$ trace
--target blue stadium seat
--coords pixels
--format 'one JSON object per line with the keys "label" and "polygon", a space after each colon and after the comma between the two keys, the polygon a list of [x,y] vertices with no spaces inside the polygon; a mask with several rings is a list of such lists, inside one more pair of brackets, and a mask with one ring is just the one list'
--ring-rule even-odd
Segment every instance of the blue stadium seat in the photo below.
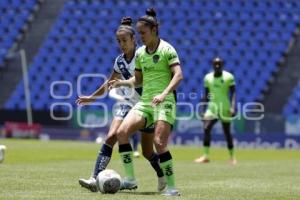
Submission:
{"label": "blue stadium seat", "polygon": [[283,113],[286,117],[290,116],[295,115],[299,116],[300,112],[300,82],[294,90],[293,93],[289,98],[289,99],[284,108]]}
{"label": "blue stadium seat", "polygon": [[[38,96],[32,97],[33,109],[47,109],[56,100],[48,97],[50,81],[69,80],[73,86],[73,94],[68,101],[73,103],[78,94],[76,92],[76,83],[78,76],[82,73],[102,73],[107,75],[111,72],[114,59],[120,52],[115,38],[115,31],[119,24],[121,17],[129,15],[135,17],[143,15],[146,8],[155,6],[162,26],[160,31],[161,37],[175,46],[180,57],[184,73],[187,78],[177,91],[187,94],[191,92],[200,93],[203,89],[203,76],[211,70],[211,59],[215,56],[221,56],[225,61],[225,69],[235,74],[238,88],[238,101],[245,102],[259,99],[263,90],[277,68],[277,63],[281,58],[286,49],[296,27],[296,24],[300,22],[300,2],[280,0],[275,1],[261,0],[221,0],[202,0],[196,1],[190,0],[184,1],[176,0],[156,1],[146,0],[141,2],[137,0],[132,1],[120,0],[122,1],[99,0],[89,1],[69,0],[66,4],[39,52],[30,67],[30,73],[32,84],[37,86],[33,88]],[[24,93],[21,81],[18,88],[19,97],[14,92],[5,106],[7,108],[24,108],[23,97]],[[82,90],[89,95],[100,84],[96,81],[87,82]],[[0,25],[15,19],[11,13],[6,20],[0,20]],[[8,47],[13,40],[1,40],[1,27],[0,30],[0,44],[5,43]],[[112,107],[113,101],[105,97],[104,102]],[[58,89],[59,94],[65,94],[65,89]],[[199,102],[193,99],[186,100],[194,104]],[[8,30],[12,35],[17,33],[15,32]],[[39,77],[32,78],[39,73]],[[23,12],[23,18],[27,12]],[[287,110],[293,110],[288,106]],[[56,108],[63,110],[67,108]],[[30,0],[31,3],[36,1]],[[6,13],[12,12],[7,10]]]}
{"label": "blue stadium seat", "polygon": [[38,4],[38,0],[29,0],[25,1],[17,0],[1,0],[0,7],[1,18],[0,19],[0,68],[4,66],[6,57],[9,51],[13,46],[17,39],[22,33],[22,27],[24,27],[28,21],[31,15],[33,14],[35,6]]}

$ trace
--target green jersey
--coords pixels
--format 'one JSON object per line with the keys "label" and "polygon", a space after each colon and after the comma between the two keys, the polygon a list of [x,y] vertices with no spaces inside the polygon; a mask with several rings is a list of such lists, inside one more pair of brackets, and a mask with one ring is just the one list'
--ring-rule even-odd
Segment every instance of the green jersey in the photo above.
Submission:
{"label": "green jersey", "polygon": [[219,77],[214,77],[214,72],[212,72],[206,75],[204,79],[204,85],[209,91],[209,100],[208,109],[212,111],[212,112],[216,114],[225,113],[229,111],[230,107],[229,93],[229,89],[230,87],[235,85],[235,83],[234,76],[230,73],[226,71],[223,70],[222,75]]}
{"label": "green jersey", "polygon": [[[147,103],[152,102],[154,96],[161,94],[169,84],[172,78],[172,74],[171,67],[179,63],[179,59],[177,53],[173,47],[168,43],[160,38],[160,41],[156,51],[151,54],[148,53],[145,46],[140,47],[137,51],[135,63],[136,65],[136,70],[142,71],[143,79],[143,91],[141,101]],[[175,103],[175,99],[174,94],[168,94],[165,100],[170,101]]]}

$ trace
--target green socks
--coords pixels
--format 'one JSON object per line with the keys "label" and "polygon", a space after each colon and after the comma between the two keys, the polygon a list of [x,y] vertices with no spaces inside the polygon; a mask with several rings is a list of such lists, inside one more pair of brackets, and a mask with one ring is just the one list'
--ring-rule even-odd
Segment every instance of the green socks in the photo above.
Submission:
{"label": "green socks", "polygon": [[169,151],[168,151],[164,153],[159,155],[160,159],[160,165],[163,171],[166,178],[168,188],[175,188],[175,179],[174,175],[172,159],[171,155]]}
{"label": "green socks", "polygon": [[205,156],[208,157],[209,153],[209,148],[211,147],[207,146],[203,146],[203,151]]}
{"label": "green socks", "polygon": [[234,158],[235,156],[234,148],[230,149],[228,149],[230,157],[230,158]]}
{"label": "green socks", "polygon": [[122,144],[124,145],[119,145],[119,151],[123,164],[125,171],[126,177],[130,180],[135,180],[134,170],[133,163],[133,152],[130,144]]}

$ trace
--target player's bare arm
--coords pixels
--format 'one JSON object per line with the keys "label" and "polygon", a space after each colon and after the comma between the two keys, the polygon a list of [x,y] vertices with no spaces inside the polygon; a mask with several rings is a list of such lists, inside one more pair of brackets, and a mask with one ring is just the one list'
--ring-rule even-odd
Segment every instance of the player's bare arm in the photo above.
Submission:
{"label": "player's bare arm", "polygon": [[136,87],[140,87],[142,84],[142,79],[143,81],[142,74],[141,72],[136,70],[135,72],[135,76],[134,76],[127,80],[115,79],[109,81],[108,84],[109,89],[110,89],[122,86]]}
{"label": "player's bare arm", "polygon": [[111,75],[108,80],[101,85],[92,95],[88,96],[81,96],[76,100],[76,104],[79,105],[85,105],[87,104],[95,101],[97,97],[101,96],[102,95],[108,90],[109,84],[110,81],[119,79],[120,77],[121,76],[117,73],[113,71]]}
{"label": "player's bare arm", "polygon": [[207,108],[207,102],[208,102],[210,97],[208,96],[210,95],[208,87],[206,87],[204,88],[205,92],[203,96],[202,95],[201,102],[203,103],[203,107],[201,111],[201,115],[203,119],[204,115],[204,114]]}
{"label": "player's bare arm", "polygon": [[236,90],[234,85],[230,87],[231,101],[231,105],[230,112],[231,116],[234,116],[236,113],[235,109],[236,103]]}

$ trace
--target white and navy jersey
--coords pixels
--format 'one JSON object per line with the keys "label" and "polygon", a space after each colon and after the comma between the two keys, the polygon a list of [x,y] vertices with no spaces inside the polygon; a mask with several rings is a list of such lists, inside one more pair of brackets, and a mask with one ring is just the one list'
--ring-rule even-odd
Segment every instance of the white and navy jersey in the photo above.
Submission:
{"label": "white and navy jersey", "polygon": [[[116,59],[114,65],[114,71],[117,73],[121,74],[122,79],[127,80],[134,76],[135,70],[135,62],[136,54],[129,63],[126,60],[124,56],[124,54],[120,54]],[[134,105],[139,101],[142,91],[142,88],[137,88],[133,89],[128,87],[123,86],[118,88],[117,89],[117,94],[122,95],[120,96],[128,97],[128,103],[130,103]]]}

